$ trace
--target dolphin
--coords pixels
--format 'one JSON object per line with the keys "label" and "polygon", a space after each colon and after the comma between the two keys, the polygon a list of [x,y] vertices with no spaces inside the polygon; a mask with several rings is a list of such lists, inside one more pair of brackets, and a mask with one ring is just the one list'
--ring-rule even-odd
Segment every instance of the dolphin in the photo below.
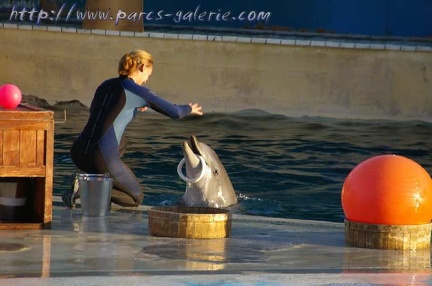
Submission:
{"label": "dolphin", "polygon": [[[198,141],[195,135],[191,135],[188,141],[184,141],[182,145],[184,158],[179,163],[177,169],[178,174],[182,180],[186,182],[186,188],[185,193],[176,204],[191,206],[197,206],[223,208],[237,204],[237,197],[230,179],[222,163],[214,150],[204,143]],[[182,173],[185,168],[186,174]]]}

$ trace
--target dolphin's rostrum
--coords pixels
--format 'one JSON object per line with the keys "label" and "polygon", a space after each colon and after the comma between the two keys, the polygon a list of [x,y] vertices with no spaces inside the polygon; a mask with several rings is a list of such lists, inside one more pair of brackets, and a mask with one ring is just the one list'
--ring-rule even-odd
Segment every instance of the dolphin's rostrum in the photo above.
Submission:
{"label": "dolphin's rostrum", "polygon": [[[190,206],[202,206],[222,208],[237,204],[237,198],[231,181],[222,163],[214,150],[204,143],[198,141],[198,139],[193,134],[188,141],[183,142],[182,146],[184,157],[178,165],[177,171],[181,179],[186,182],[186,189],[185,193],[177,203]],[[185,166],[185,175],[183,172],[183,166]]]}

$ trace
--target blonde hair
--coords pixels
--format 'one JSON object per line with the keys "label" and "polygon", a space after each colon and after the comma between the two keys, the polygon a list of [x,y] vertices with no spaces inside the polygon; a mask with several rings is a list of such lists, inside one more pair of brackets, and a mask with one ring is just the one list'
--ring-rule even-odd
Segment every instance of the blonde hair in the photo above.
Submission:
{"label": "blonde hair", "polygon": [[139,68],[140,64],[144,64],[147,67],[153,67],[153,60],[151,55],[145,51],[143,50],[136,50],[131,52],[124,55],[119,62],[118,71],[119,75],[129,76],[130,75],[135,72]]}

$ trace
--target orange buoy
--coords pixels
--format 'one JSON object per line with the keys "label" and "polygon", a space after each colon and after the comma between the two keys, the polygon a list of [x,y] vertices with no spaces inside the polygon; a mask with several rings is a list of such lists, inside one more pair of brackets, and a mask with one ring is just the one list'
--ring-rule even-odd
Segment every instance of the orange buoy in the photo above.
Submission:
{"label": "orange buoy", "polygon": [[342,205],[346,220],[354,222],[373,224],[404,225],[409,225],[430,224],[432,217],[432,179],[426,170],[413,160],[399,155],[380,155],[366,160],[357,165],[348,175],[343,185],[341,197]]}

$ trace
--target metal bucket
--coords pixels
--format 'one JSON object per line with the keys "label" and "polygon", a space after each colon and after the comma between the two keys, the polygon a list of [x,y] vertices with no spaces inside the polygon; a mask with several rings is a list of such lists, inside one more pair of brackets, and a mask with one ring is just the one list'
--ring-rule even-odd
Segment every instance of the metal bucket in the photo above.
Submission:
{"label": "metal bucket", "polygon": [[28,194],[30,194],[32,190],[32,186],[29,178],[0,178],[0,221],[19,221],[29,219]]}
{"label": "metal bucket", "polygon": [[110,205],[112,186],[113,188],[113,179],[110,178],[108,174],[79,174],[78,178],[79,184],[80,196],[83,216],[96,217],[100,217],[108,215]]}

